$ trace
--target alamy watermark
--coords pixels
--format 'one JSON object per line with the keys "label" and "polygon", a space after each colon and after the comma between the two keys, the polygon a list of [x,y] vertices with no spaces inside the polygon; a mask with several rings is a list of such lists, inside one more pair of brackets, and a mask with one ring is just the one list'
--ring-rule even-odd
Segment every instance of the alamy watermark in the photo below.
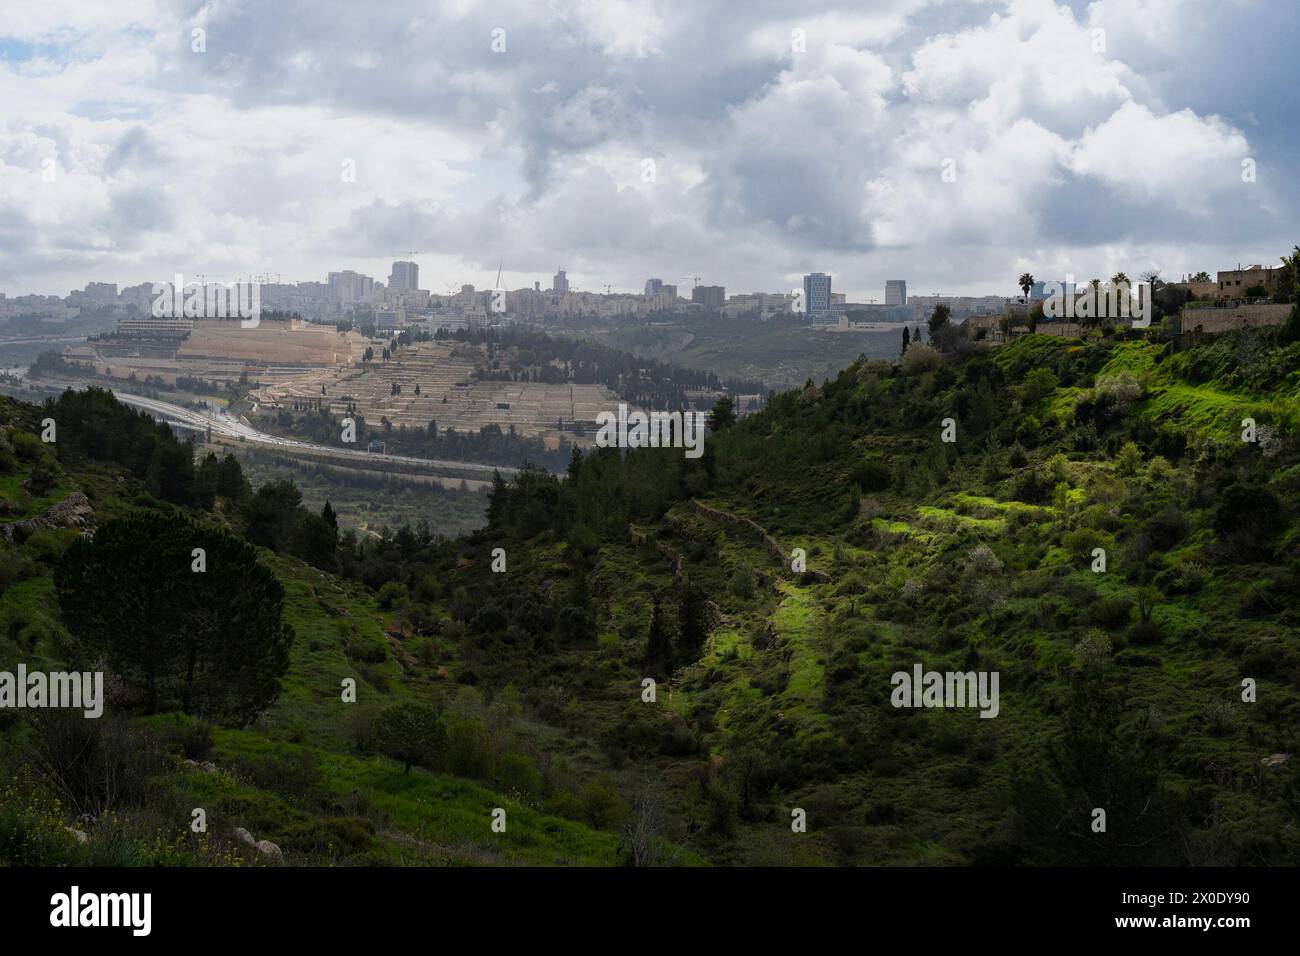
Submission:
{"label": "alamy watermark", "polygon": [[57,893],[50,897],[51,908],[50,925],[57,928],[105,927],[131,928],[133,936],[140,937],[151,935],[152,894],[147,892],[109,893],[82,892],[79,886],[74,884],[67,893]]}
{"label": "alamy watermark", "polygon": [[1067,275],[1065,283],[1055,281],[1044,283],[1043,315],[1047,319],[1076,319],[1085,322],[1102,319],[1132,319],[1133,328],[1147,328],[1151,325],[1153,310],[1152,286],[1147,282],[1130,283],[1126,282],[1099,284],[1085,283],[1081,290],[1076,287],[1072,276]]}
{"label": "alamy watermark", "polygon": [[890,679],[895,688],[891,694],[891,703],[896,708],[980,708],[980,718],[993,718],[999,714],[999,672],[951,672],[925,671],[920,663],[914,665],[912,672],[903,671],[895,672]]}
{"label": "alamy watermark", "polygon": [[599,428],[595,441],[598,447],[640,448],[645,447],[685,447],[685,457],[695,459],[702,456],[706,425],[705,413],[697,411],[677,412],[628,410],[627,403],[619,403],[617,414],[610,411],[600,412],[595,419]]}
{"label": "alamy watermark", "polygon": [[150,311],[154,318],[220,319],[241,318],[241,328],[256,328],[260,321],[260,288],[258,283],[237,281],[229,283],[215,282],[186,282],[183,274],[178,273],[171,284],[153,283],[152,293],[155,297]]}
{"label": "alamy watermark", "polygon": [[86,718],[99,718],[103,712],[103,672],[28,672],[25,664],[18,664],[17,673],[0,671],[0,709],[34,709],[49,708],[82,709]]}

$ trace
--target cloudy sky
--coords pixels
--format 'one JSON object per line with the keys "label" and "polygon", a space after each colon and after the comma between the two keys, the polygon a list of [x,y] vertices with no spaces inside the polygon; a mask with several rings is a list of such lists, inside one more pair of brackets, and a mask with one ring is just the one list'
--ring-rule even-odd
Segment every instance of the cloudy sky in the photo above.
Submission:
{"label": "cloudy sky", "polygon": [[558,264],[582,290],[640,290],[646,278],[725,285],[729,291],[790,289],[808,270],[828,271],[853,300],[881,299],[886,278],[907,278],[910,293],[1010,293],[1020,272],[1086,278],[1159,269],[1166,277],[1256,262],[1271,264],[1300,239],[1300,125],[1297,121],[1299,5],[1292,0],[1100,0],[1093,2],[942,0],[731,0],[517,0],[364,3],[230,0],[0,0],[0,291],[64,294],[92,280],[132,284],[182,273],[229,280],[263,271],[297,282],[349,267],[385,278],[396,254],[418,249],[423,287],[491,286],[502,262],[504,286],[547,284]]}

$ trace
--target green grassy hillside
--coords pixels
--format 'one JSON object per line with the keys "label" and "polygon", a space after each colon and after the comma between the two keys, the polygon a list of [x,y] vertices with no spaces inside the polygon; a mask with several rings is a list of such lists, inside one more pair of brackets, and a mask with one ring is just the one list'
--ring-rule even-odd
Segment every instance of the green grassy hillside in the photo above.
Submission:
{"label": "green grassy hillside", "polygon": [[[242,826],[298,863],[1105,864],[1276,864],[1300,862],[1297,719],[1300,715],[1300,524],[1300,347],[1269,331],[1226,335],[1181,352],[1158,340],[1027,336],[1003,348],[945,356],[917,347],[899,363],[860,360],[829,383],[779,395],[762,414],[716,429],[699,461],[670,449],[576,455],[565,479],[531,469],[490,495],[487,528],[455,540],[400,529],[375,541],[343,537],[331,552],[257,526],[259,490],[183,507],[264,544],[258,558],[282,584],[294,642],[278,699],[248,728],[212,727],[178,713],[132,717],[111,734],[141,734],[159,754],[108,817],[82,822],[39,758],[43,728],[0,711],[10,783],[0,802],[0,856],[9,860],[259,862],[228,835]],[[41,414],[10,402],[2,408],[13,450],[0,474],[15,501],[6,523],[44,513],[61,496],[84,492],[101,522],[137,507],[166,510],[157,476],[63,449],[42,495],[22,491],[44,452],[15,433],[36,428]],[[51,577],[76,530],[39,531],[0,551],[0,665],[76,657]],[[915,668],[999,675],[998,710],[894,707],[892,675]],[[438,759],[407,773],[374,742],[380,713],[398,701],[431,703],[448,737]],[[208,811],[208,835],[188,832],[193,807]],[[492,808],[507,809],[507,833],[490,831]],[[357,703],[340,700],[347,679],[356,680]],[[87,830],[83,846],[62,828]]]}

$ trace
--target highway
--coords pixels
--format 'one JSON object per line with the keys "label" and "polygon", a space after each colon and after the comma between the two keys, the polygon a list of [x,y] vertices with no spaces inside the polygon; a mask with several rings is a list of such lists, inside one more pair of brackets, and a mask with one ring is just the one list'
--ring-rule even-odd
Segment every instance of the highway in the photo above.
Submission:
{"label": "highway", "polygon": [[[288,439],[262,432],[221,408],[210,405],[200,412],[169,403],[112,389],[114,396],[123,403],[142,410],[158,419],[205,432],[210,428],[213,434],[271,447],[291,454],[295,452],[368,462],[384,462],[418,467],[432,471],[447,470],[481,472],[489,478],[494,470],[506,478],[516,475],[519,470],[511,467],[486,465],[474,462],[442,460],[369,452],[362,449],[348,449]],[[65,383],[67,388],[84,389],[86,384]]]}

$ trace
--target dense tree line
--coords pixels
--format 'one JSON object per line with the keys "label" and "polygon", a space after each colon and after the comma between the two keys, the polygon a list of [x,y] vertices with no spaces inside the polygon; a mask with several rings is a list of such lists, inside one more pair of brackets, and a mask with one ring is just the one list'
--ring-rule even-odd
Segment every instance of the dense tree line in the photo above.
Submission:
{"label": "dense tree line", "polygon": [[574,382],[580,384],[603,384],[629,403],[652,409],[678,410],[688,407],[687,390],[727,391],[736,394],[764,394],[762,381],[721,378],[715,373],[638,358],[630,353],[591,341],[553,337],[543,332],[517,328],[472,330],[440,331],[436,337],[486,347],[489,354],[488,368],[479,376],[485,379],[534,381],[555,384]]}
{"label": "dense tree line", "polygon": [[[441,428],[434,417],[425,428],[407,428],[403,423],[395,426],[385,418],[378,423],[370,422],[353,410],[350,415],[356,426],[356,445],[363,446],[374,438],[386,443],[386,452],[424,458],[518,467],[530,462],[554,470],[562,469],[569,458],[571,444],[562,436],[557,449],[548,448],[542,438],[519,435],[512,426],[503,430],[499,424],[491,423],[474,432]],[[274,420],[277,430],[296,435],[317,443],[339,447],[353,447],[344,445],[338,417],[326,410],[305,407],[279,410]]]}

